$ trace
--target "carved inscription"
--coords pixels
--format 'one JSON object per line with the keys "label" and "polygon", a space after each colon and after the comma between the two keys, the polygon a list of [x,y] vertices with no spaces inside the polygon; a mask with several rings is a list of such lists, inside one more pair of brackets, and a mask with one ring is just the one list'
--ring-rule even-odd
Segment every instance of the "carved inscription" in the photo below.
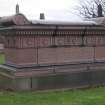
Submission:
{"label": "carved inscription", "polygon": [[84,45],[94,46],[98,46],[105,45],[105,36],[87,36],[85,37],[84,38]]}
{"label": "carved inscription", "polygon": [[27,35],[15,36],[15,37],[11,35],[12,36],[7,36],[5,39],[5,47],[12,48],[29,48],[44,47],[50,47],[54,45],[59,47],[60,46],[77,46],[81,45],[88,46],[105,46],[105,35],[89,35],[87,34],[83,36],[84,35],[72,35],[66,34],[68,35],[55,35],[57,36],[49,35]]}
{"label": "carved inscription", "polygon": [[55,45],[59,45],[57,46],[64,45],[81,45],[82,41],[81,37],[79,36],[58,36],[60,37],[55,37]]}
{"label": "carved inscription", "polygon": [[73,46],[85,44],[83,45],[88,46],[104,46],[105,44],[105,36],[97,36],[99,35],[95,36],[94,35],[92,36],[84,36],[86,37],[80,36],[63,36],[55,37],[55,45],[59,46],[66,45],[73,45]]}

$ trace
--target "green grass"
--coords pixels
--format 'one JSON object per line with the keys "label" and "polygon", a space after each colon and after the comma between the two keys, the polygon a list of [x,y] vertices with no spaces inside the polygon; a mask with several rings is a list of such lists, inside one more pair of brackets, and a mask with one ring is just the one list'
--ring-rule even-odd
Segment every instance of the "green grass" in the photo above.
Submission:
{"label": "green grass", "polygon": [[4,54],[0,54],[0,64],[2,64],[6,61],[5,60]]}
{"label": "green grass", "polygon": [[55,91],[45,92],[26,92],[20,93],[16,92],[18,93],[12,92],[0,92],[0,105],[105,105],[105,87],[99,87],[101,88],[97,88],[82,90],[73,90],[54,92]]}

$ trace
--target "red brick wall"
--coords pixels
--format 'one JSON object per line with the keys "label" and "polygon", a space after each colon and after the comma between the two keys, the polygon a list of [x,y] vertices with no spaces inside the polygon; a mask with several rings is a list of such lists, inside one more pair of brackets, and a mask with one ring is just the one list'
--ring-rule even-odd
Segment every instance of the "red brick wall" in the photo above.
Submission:
{"label": "red brick wall", "polygon": [[105,47],[95,47],[95,60],[100,61],[105,61]]}
{"label": "red brick wall", "polygon": [[94,60],[94,48],[90,47],[76,47],[66,48],[62,47],[60,48],[39,48],[38,50],[33,48],[27,49],[6,49],[5,51],[6,55],[6,59],[7,63],[15,64],[20,65],[25,65],[23,66],[27,65],[40,64],[53,64],[68,63],[83,62],[89,62]]}
{"label": "red brick wall", "polygon": [[[105,47],[101,47],[104,46],[105,46],[105,36],[102,34],[101,36],[100,31],[98,34],[94,32],[87,32],[85,36],[83,36],[83,33],[78,33],[75,31],[73,31],[73,33],[68,32],[70,31],[65,32],[67,31],[64,32],[68,34],[62,34],[64,33],[63,31],[54,36],[53,34],[49,35],[48,36],[47,31],[50,32],[48,29],[45,33],[44,30],[40,31],[37,30],[33,31],[22,31],[22,33],[21,30],[17,33],[23,34],[21,35],[17,35],[19,34],[14,35],[10,35],[6,36],[5,41],[5,46],[6,62],[12,64],[21,65],[28,66],[26,65],[41,64],[58,64],[69,63],[73,63],[80,62],[78,63],[85,62],[94,62],[94,60],[100,60],[98,61],[105,60],[105,56],[104,51],[105,53]],[[34,35],[33,33],[34,31]],[[38,32],[38,36],[37,34]],[[30,34],[27,34],[28,33]]]}
{"label": "red brick wall", "polygon": [[6,63],[18,65],[24,65],[24,66],[28,65],[37,64],[37,58],[36,53],[37,53],[35,49],[11,49],[13,48],[9,49],[6,48],[5,51],[6,59]]}
{"label": "red brick wall", "polygon": [[59,64],[62,63],[66,63],[81,62],[87,62],[95,60],[93,59],[94,55],[94,49],[91,47],[74,47],[66,48],[62,47],[60,48],[42,48],[38,50],[38,63],[40,64],[44,64],[44,63],[46,64],[53,63],[57,64],[55,63]]}

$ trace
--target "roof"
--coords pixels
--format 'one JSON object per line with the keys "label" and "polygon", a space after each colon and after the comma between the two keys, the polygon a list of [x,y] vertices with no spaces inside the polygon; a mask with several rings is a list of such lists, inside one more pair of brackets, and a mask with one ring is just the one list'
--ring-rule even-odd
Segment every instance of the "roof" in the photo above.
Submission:
{"label": "roof", "polygon": [[0,19],[0,25],[6,26],[15,25],[23,25],[30,24],[30,23],[27,19],[23,14],[16,14],[12,16],[8,16],[2,17]]}
{"label": "roof", "polygon": [[73,22],[69,21],[57,21],[49,20],[51,21],[47,20],[37,20],[29,21],[24,15],[19,13],[20,14],[16,14],[12,16],[1,17],[0,20],[0,27],[3,27],[1,26],[6,27],[16,25],[16,26],[20,26],[21,24],[21,26],[32,25],[41,25],[39,26],[43,25],[58,26],[95,26],[104,25],[101,23],[105,23],[105,18],[99,18],[101,19],[98,18],[94,20],[84,21],[77,21]]}
{"label": "roof", "polygon": [[98,25],[96,22],[92,21],[77,21],[73,22],[69,21],[57,21],[49,20],[51,21],[47,20],[35,20],[31,22],[33,23],[32,24],[36,25],[34,24],[38,24],[42,25],[40,24],[45,25]]}

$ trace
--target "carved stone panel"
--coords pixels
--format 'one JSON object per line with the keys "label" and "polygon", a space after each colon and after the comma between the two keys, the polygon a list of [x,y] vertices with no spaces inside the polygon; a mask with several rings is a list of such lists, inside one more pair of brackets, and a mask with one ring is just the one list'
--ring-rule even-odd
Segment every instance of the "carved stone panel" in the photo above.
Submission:
{"label": "carved stone panel", "polygon": [[38,43],[38,47],[47,47],[51,45],[51,37],[49,36],[38,36],[38,41],[37,39]]}
{"label": "carved stone panel", "polygon": [[23,37],[22,41],[23,43],[23,48],[30,48],[34,47],[34,37],[30,36],[32,37]]}
{"label": "carved stone panel", "polygon": [[70,37],[65,37],[65,44],[68,45],[81,45],[82,41],[82,38],[79,36],[68,36]]}
{"label": "carved stone panel", "polygon": [[85,36],[84,39],[84,45],[89,46],[101,46],[105,45],[105,36],[100,36],[96,35],[98,36]]}
{"label": "carved stone panel", "polygon": [[82,43],[82,38],[79,36],[59,36],[55,37],[55,45],[59,46],[64,45],[75,45],[73,46],[77,45],[81,45]]}
{"label": "carved stone panel", "polygon": [[65,37],[63,36],[56,36],[55,39],[55,45],[60,46],[64,45]]}

